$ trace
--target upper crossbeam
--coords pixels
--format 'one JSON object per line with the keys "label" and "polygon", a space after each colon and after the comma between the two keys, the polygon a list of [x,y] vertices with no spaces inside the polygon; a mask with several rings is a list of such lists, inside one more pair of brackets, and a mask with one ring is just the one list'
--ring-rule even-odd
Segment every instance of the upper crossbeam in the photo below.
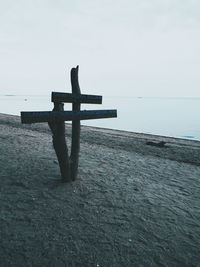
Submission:
{"label": "upper crossbeam", "polygon": [[102,96],[96,95],[77,94],[70,93],[52,92],[51,99],[52,102],[57,103],[55,102],[72,103],[80,103],[97,104],[102,104]]}

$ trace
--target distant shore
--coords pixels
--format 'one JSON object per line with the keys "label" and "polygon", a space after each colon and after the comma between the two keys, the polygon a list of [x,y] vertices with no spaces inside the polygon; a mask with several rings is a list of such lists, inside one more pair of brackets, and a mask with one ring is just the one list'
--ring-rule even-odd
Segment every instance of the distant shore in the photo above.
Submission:
{"label": "distant shore", "polygon": [[[18,116],[0,114],[0,198],[1,202],[0,225],[0,266],[130,266],[198,266],[200,259],[199,251],[200,243],[200,215],[199,211],[200,201],[200,141],[181,139],[92,127],[82,126],[81,131],[80,166],[77,181],[63,185],[60,181],[60,175],[56,157],[52,146],[51,133],[47,124],[22,125]],[[70,148],[71,126],[66,124],[66,139]],[[159,147],[160,141],[165,144]]]}

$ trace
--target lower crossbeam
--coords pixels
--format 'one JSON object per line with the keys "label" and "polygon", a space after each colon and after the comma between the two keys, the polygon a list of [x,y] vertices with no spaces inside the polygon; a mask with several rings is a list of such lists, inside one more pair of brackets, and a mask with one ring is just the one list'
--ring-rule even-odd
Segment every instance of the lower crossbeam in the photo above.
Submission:
{"label": "lower crossbeam", "polygon": [[66,121],[81,120],[97,119],[118,117],[117,116],[117,110],[91,110],[87,111],[49,111],[29,112],[21,112],[21,122],[27,124],[35,123],[50,122]]}

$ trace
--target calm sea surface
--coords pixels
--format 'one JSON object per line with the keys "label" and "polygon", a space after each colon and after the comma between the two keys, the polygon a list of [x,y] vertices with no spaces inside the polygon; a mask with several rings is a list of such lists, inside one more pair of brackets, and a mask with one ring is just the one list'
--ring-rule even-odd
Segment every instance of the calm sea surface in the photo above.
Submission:
{"label": "calm sea surface", "polygon": [[[200,121],[199,117],[200,113],[200,98],[140,98],[134,97],[130,98],[120,97],[104,97],[102,105],[82,105],[82,110],[87,109],[117,109],[119,118],[82,121],[82,124],[87,125],[108,128],[144,133],[148,133],[160,135],[187,138],[198,140],[200,140]],[[0,113],[5,113],[9,114],[20,115],[20,111],[45,111],[52,110],[53,105],[50,101],[50,96],[10,95],[0,95]],[[71,104],[65,104],[65,110],[71,110]]]}

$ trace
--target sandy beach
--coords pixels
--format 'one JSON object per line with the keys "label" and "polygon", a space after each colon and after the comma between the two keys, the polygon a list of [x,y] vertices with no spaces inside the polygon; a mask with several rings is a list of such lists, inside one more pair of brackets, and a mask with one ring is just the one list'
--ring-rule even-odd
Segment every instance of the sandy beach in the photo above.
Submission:
{"label": "sandy beach", "polygon": [[[53,147],[51,133],[47,124],[21,125],[20,117],[0,114],[0,202],[1,206],[0,219],[0,267],[15,266],[40,266],[44,267],[71,266],[121,267],[130,266],[200,266],[200,141],[180,139],[82,126],[79,171],[77,181],[70,183],[61,183],[59,168]],[[71,125],[66,125],[66,139],[70,147]],[[164,147],[157,147],[146,143],[161,141],[167,142]]]}

